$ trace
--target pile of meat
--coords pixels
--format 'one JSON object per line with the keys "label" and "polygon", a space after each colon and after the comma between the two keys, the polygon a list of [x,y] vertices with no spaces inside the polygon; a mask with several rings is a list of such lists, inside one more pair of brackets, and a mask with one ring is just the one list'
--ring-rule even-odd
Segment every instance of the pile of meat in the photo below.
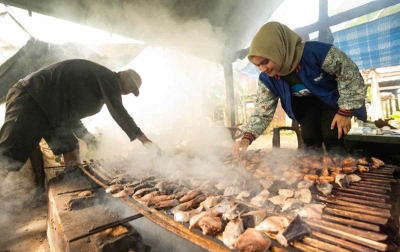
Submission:
{"label": "pile of meat", "polygon": [[276,239],[282,246],[289,246],[292,242],[312,234],[304,219],[320,219],[325,205],[319,201],[315,195],[322,194],[326,195],[330,194],[334,184],[344,187],[361,179],[356,173],[365,172],[385,165],[382,161],[375,158],[367,159],[342,158],[325,156],[312,156],[296,154],[290,159],[294,162],[282,162],[282,159],[291,160],[284,156],[272,159],[268,152],[259,151],[247,151],[243,160],[236,160],[230,156],[223,160],[223,167],[218,167],[213,174],[206,174],[201,177],[190,175],[180,169],[169,171],[168,175],[155,171],[150,175],[146,174],[122,173],[114,177],[106,191],[116,197],[132,197],[148,207],[156,208],[170,215],[178,222],[187,223],[189,229],[201,229],[204,235],[215,236],[219,237],[227,247],[241,251],[267,251],[271,245],[271,239]]}

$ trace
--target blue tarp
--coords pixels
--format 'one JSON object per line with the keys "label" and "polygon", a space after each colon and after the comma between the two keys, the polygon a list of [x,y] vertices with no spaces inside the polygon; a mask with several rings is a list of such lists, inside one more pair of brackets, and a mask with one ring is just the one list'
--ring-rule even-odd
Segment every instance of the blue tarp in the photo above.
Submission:
{"label": "blue tarp", "polygon": [[[356,63],[360,70],[400,65],[400,13],[396,13],[391,15],[357,26],[346,29],[333,33],[334,41],[334,45],[342,50]],[[258,78],[260,72],[258,70],[253,64],[249,63],[242,69],[239,72],[250,77]]]}
{"label": "blue tarp", "polygon": [[334,39],[334,45],[342,50],[356,63],[360,70],[384,67],[400,65],[400,13],[396,13],[389,16],[385,17],[357,26],[353,27],[333,33]]}

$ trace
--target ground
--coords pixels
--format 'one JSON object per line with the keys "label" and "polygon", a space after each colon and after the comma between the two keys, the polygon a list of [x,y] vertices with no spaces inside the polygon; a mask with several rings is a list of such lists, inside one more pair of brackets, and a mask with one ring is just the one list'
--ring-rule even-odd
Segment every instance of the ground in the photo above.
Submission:
{"label": "ground", "polygon": [[46,234],[47,208],[47,203],[43,202],[34,208],[30,207],[26,207],[25,209],[16,211],[12,214],[0,207],[0,252],[10,251],[11,252],[50,252]]}
{"label": "ground", "polygon": [[[47,202],[25,202],[25,206],[19,205],[17,206],[10,204],[11,200],[9,197],[5,200],[0,198],[0,252],[49,252],[50,250],[47,239],[46,231],[47,225]],[[259,137],[248,149],[272,149],[272,133]],[[281,137],[281,148],[293,149],[297,149],[297,142],[296,135],[282,132]],[[27,193],[26,189],[20,192],[20,195]],[[20,183],[19,189],[22,187]]]}

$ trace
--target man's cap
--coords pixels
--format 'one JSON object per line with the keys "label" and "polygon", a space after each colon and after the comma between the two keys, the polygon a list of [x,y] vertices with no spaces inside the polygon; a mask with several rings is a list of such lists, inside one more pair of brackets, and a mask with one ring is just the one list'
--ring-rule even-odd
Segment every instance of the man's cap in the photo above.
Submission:
{"label": "man's cap", "polygon": [[132,85],[133,90],[133,94],[136,96],[139,96],[139,89],[142,83],[142,81],[140,75],[135,71],[131,69],[126,70],[130,78],[128,78],[128,82],[131,87]]}

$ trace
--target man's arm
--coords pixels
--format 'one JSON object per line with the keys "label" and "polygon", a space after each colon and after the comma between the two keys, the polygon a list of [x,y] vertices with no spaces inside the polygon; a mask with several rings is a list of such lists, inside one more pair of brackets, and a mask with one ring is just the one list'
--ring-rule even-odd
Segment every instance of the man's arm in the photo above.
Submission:
{"label": "man's arm", "polygon": [[124,107],[122,101],[122,95],[119,81],[116,76],[108,76],[104,75],[98,77],[98,81],[103,98],[106,105],[111,115],[118,125],[123,129],[132,142],[136,139],[140,139],[143,134],[132,118],[128,113]]}

